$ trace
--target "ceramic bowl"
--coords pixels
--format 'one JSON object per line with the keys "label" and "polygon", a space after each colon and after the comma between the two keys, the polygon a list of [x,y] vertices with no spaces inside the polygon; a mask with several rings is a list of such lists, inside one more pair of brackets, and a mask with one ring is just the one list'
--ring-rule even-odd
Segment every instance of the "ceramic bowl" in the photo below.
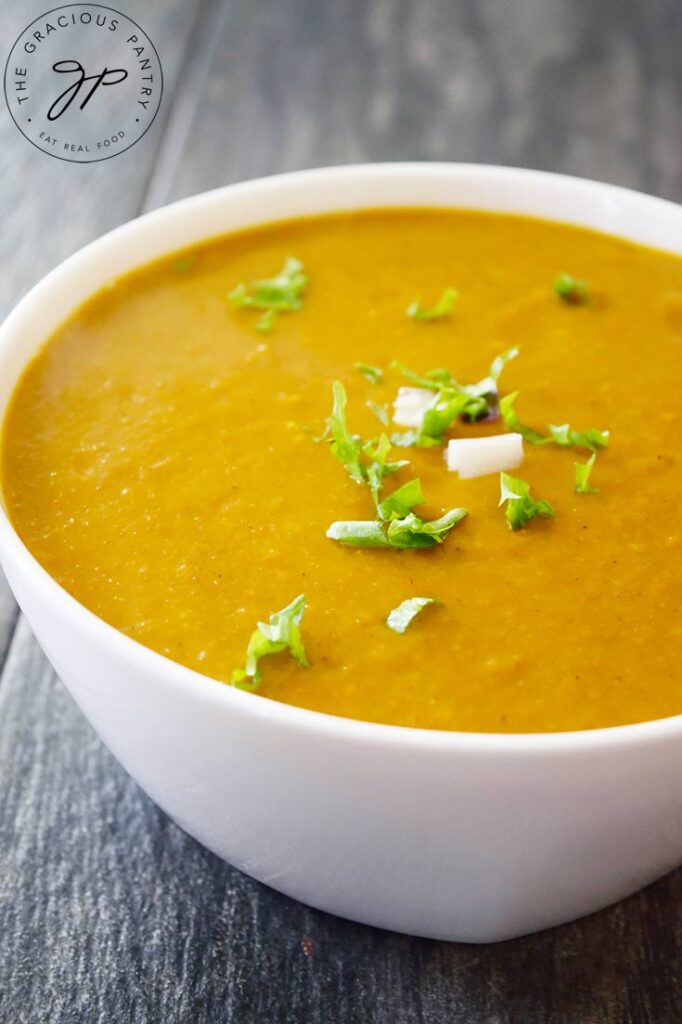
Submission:
{"label": "ceramic bowl", "polygon": [[[0,559],[12,588],[50,661],[100,736],[138,783],[181,827],[231,864],[278,890],[318,908],[362,922],[428,937],[476,942],[504,939],[559,923],[596,910],[640,888],[682,861],[682,717],[593,731],[537,735],[503,735],[429,731],[364,723],[303,710],[239,691],[180,666],[116,631],[69,596],[35,561],[0,510]],[[398,206],[463,207],[528,214],[582,225],[675,252],[682,251],[682,207],[612,186],[531,171],[467,165],[388,164],[307,171],[233,185],[175,203],[116,229],[72,256],[40,282],[18,305],[0,329],[0,416],[25,365],[53,330],[94,291],[136,266],[208,237],[279,219],[346,209]]]}

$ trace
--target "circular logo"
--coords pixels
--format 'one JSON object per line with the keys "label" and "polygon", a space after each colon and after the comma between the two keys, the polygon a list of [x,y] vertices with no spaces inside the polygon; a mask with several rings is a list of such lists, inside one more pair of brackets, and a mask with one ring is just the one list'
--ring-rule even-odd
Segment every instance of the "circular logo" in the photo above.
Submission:
{"label": "circular logo", "polygon": [[142,137],[153,122],[161,102],[163,83],[160,60],[152,42],[143,30],[126,15],[99,4],[82,3],[60,6],[35,19],[22,33],[10,51],[5,70],[4,84],[6,100],[12,117],[22,134],[41,151],[64,160],[85,163],[103,160],[124,152]]}

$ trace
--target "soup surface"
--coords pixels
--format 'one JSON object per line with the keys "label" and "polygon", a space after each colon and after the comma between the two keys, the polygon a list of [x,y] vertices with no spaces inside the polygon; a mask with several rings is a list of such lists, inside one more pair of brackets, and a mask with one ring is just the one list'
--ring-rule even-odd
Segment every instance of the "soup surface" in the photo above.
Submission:
{"label": "soup surface", "polygon": [[[303,593],[308,603],[300,626],[309,668],[284,651],[262,658],[260,695],[351,718],[421,727],[505,732],[579,729],[626,723],[682,712],[682,527],[678,505],[682,491],[682,260],[596,233],[531,219],[464,211],[384,210],[285,222],[223,238],[140,269],[92,297],[60,328],[31,363],[16,388],[3,431],[2,484],[5,505],[21,538],[47,571],[83,604],[127,635],[189,667],[229,683],[256,625]],[[457,506],[469,513],[440,543],[428,549],[346,547],[326,535],[332,522],[376,519],[370,488],[353,480],[322,437],[336,380],[345,385],[349,428],[366,439],[401,429],[383,423],[400,386],[411,385],[391,363],[396,359],[419,374],[444,366],[460,381],[480,381],[495,356],[512,345],[521,349],[500,375],[500,394],[520,391],[515,411],[544,435],[549,423],[610,431],[610,445],[598,451],[589,482],[598,493],[575,493],[575,463],[586,463],[591,449],[525,442],[524,462],[509,472],[530,484],[532,496],[550,501],[554,514],[511,531],[500,498],[499,472],[464,480],[446,468],[442,445],[394,448],[389,457],[411,463],[381,482],[381,497],[416,476],[427,500],[414,511],[426,522]],[[258,311],[227,300],[235,285],[275,274],[289,256],[301,261],[308,279],[299,308],[260,324]],[[385,624],[391,610],[416,595],[442,602],[424,609],[401,635]],[[416,296],[430,309],[450,285],[460,293],[451,311],[429,321],[405,314]],[[454,419],[445,438],[504,434],[505,422]],[[564,302],[552,286],[561,271],[589,282],[589,294]],[[384,369],[376,384],[353,366],[357,361]]]}

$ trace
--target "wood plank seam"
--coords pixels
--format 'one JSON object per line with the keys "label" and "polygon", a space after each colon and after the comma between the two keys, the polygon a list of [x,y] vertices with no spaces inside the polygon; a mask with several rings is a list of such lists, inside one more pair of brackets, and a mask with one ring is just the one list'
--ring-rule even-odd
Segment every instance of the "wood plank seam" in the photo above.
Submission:
{"label": "wood plank seam", "polygon": [[14,639],[17,629],[21,613],[16,603],[10,615],[10,625],[6,640],[0,649],[0,685],[2,685],[2,681],[4,677],[4,671]]}
{"label": "wood plank seam", "polygon": [[183,155],[183,148],[191,127],[193,118],[213,62],[217,45],[222,34],[223,22],[228,12],[228,4],[220,0],[200,0],[192,28],[169,103],[157,152],[157,158],[152,164],[144,190],[140,206],[140,214],[151,210],[168,202],[169,184]]}

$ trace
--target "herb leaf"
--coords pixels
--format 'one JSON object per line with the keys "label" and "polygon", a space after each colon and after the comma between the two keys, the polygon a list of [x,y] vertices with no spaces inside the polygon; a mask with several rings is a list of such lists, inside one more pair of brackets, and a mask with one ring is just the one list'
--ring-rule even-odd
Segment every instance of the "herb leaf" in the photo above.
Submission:
{"label": "herb leaf", "polygon": [[382,520],[387,521],[404,518],[414,507],[424,503],[426,499],[422,492],[419,479],[413,479],[396,489],[378,505],[378,514]]}
{"label": "herb leaf", "polygon": [[327,418],[327,428],[332,439],[330,449],[333,455],[343,464],[351,478],[358,483],[366,483],[360,459],[360,444],[359,439],[351,434],[346,423],[345,413],[347,402],[346,392],[341,382],[335,381],[332,388],[333,400],[332,414]]}
{"label": "herb leaf", "polygon": [[417,615],[426,607],[430,605],[439,605],[443,603],[438,600],[433,598],[421,597],[414,597],[406,600],[390,612],[386,620],[387,626],[395,632],[400,634],[404,634],[409,626]]}
{"label": "herb leaf", "polygon": [[373,520],[369,521],[337,521],[331,524],[326,533],[327,537],[337,541],[343,545],[348,546],[370,548],[385,548],[391,546],[386,533],[380,522]]}
{"label": "herb leaf", "polygon": [[391,449],[391,444],[387,436],[382,433],[378,440],[366,441],[362,446],[362,451],[366,458],[371,459],[370,464],[361,466],[361,470],[364,476],[364,480],[369,486],[374,502],[378,508],[379,496],[383,483],[384,477],[391,475],[408,464],[404,459],[393,463],[386,462]]}
{"label": "herb leaf", "polygon": [[598,493],[598,489],[589,485],[589,480],[592,469],[596,460],[596,453],[595,451],[585,463],[574,463],[575,471],[575,477],[574,492],[582,494],[591,494]]}
{"label": "herb leaf", "polygon": [[507,501],[506,516],[509,527],[513,530],[517,530],[526,526],[528,522],[537,517],[548,518],[554,517],[554,511],[551,505],[545,500],[536,501],[530,497],[530,485],[522,479],[513,477],[503,471],[500,475],[500,486],[501,494],[499,504],[500,506]]}
{"label": "herb leaf", "polygon": [[445,386],[458,386],[455,380],[447,369],[439,368],[429,371],[424,375],[420,375],[411,370],[399,361],[395,359],[391,364],[391,368],[396,370],[418,387],[426,388],[434,391],[438,391]]}
{"label": "herb leaf", "polygon": [[388,426],[389,420],[389,415],[388,406],[385,404],[380,404],[371,400],[366,401],[366,407],[370,409],[375,416],[384,426]]}
{"label": "herb leaf", "polygon": [[347,403],[347,396],[341,381],[335,381],[332,388],[333,398],[332,414],[327,418],[325,437],[331,437],[331,452],[344,466],[350,477],[357,483],[369,485],[376,505],[378,505],[379,495],[384,477],[392,474],[408,464],[405,460],[387,462],[391,449],[391,443],[386,435],[382,433],[379,438],[363,442],[359,436],[351,434],[346,422],[345,412]]}
{"label": "herb leaf", "polygon": [[402,518],[391,520],[387,529],[378,521],[340,521],[332,523],[327,532],[326,536],[347,546],[375,548],[422,549],[432,547],[443,542],[449,533],[467,514],[466,509],[458,508],[449,511],[436,520],[425,522],[411,512]]}
{"label": "herb leaf", "polygon": [[449,388],[443,388],[436,396],[433,403],[424,413],[417,440],[417,445],[421,447],[431,447],[445,443],[445,433],[448,429],[459,416],[466,413],[475,419],[480,413],[481,408],[486,409],[487,405],[484,399],[469,396],[463,390],[455,391]]}
{"label": "herb leaf", "polygon": [[269,309],[262,314],[258,319],[256,323],[256,329],[263,333],[268,333],[272,331],[276,315],[276,309]]}
{"label": "herb leaf", "polygon": [[428,548],[443,542],[449,533],[467,514],[467,510],[462,508],[454,508],[437,519],[427,522],[423,521],[412,512],[403,518],[390,522],[387,533],[390,546],[406,549],[411,548]]}
{"label": "herb leaf", "polygon": [[463,415],[463,419],[468,422],[474,422],[482,420],[497,420],[500,416],[498,384],[500,376],[506,364],[517,357],[520,351],[517,345],[495,356],[490,366],[488,375],[476,384],[467,386],[465,390],[474,397],[478,397],[483,400],[479,409],[469,408]]}
{"label": "herb leaf", "polygon": [[459,294],[456,289],[452,287],[446,288],[441,297],[433,308],[429,309],[423,308],[419,299],[414,300],[407,308],[406,313],[408,317],[418,321],[428,321],[442,318],[448,316],[452,311]]}
{"label": "herb leaf", "polygon": [[460,415],[466,421],[473,422],[483,419],[496,419],[499,413],[498,400],[498,380],[506,364],[519,354],[519,347],[513,347],[499,355],[492,362],[488,376],[473,384],[460,384],[447,369],[440,368],[429,371],[424,375],[418,374],[396,361],[390,364],[414,385],[434,392],[434,398],[430,406],[425,410],[418,430],[395,435],[392,440],[396,446],[407,446],[432,447],[444,443],[446,431]]}
{"label": "herb leaf", "polygon": [[581,447],[593,451],[607,447],[609,442],[609,431],[602,431],[592,428],[586,431],[573,431],[568,424],[557,426],[550,424],[548,428],[553,442],[562,447]]}
{"label": "herb leaf", "polygon": [[345,417],[347,398],[342,384],[337,380],[333,386],[333,410],[327,421],[327,433],[331,439],[332,454],[342,463],[353,480],[369,487],[376,507],[378,519],[374,521],[339,521],[332,523],[326,535],[344,545],[360,547],[426,548],[442,542],[450,531],[467,513],[465,509],[457,508],[430,522],[423,521],[412,512],[413,507],[425,501],[419,481],[412,480],[398,488],[381,502],[380,497],[384,479],[408,464],[405,460],[388,462],[392,441],[383,433],[378,439],[362,442],[360,438],[350,434]]}
{"label": "herb leaf", "polygon": [[414,444],[420,447],[432,447],[444,443],[446,431],[461,414],[473,420],[485,415],[489,408],[486,394],[491,391],[496,394],[495,384],[489,377],[473,385],[460,385],[448,370],[440,368],[429,371],[425,376],[418,375],[399,362],[393,362],[392,367],[398,369],[402,375],[418,387],[431,390],[435,393],[431,405],[425,410],[420,427],[416,432],[411,431],[395,435],[392,440],[396,446],[408,447]]}
{"label": "herb leaf", "polygon": [[395,432],[390,435],[391,444],[395,447],[401,447],[406,448],[416,445],[419,437],[419,430],[407,430],[403,432]]}
{"label": "herb leaf", "polygon": [[504,368],[507,364],[518,356],[520,352],[519,346],[514,346],[495,357],[491,364],[489,372],[489,377],[497,384]]}
{"label": "herb leaf", "polygon": [[514,432],[521,434],[526,441],[533,444],[544,444],[548,442],[548,438],[531,428],[524,425],[518,416],[515,410],[515,403],[520,391],[516,391],[502,397],[499,403],[500,413],[508,429]]}
{"label": "herb leaf", "polygon": [[567,273],[561,273],[555,280],[553,285],[555,293],[561,300],[568,304],[577,305],[586,305],[589,301],[590,297],[588,284],[583,280],[578,279]]}
{"label": "herb leaf", "polygon": [[228,295],[228,300],[235,306],[267,311],[258,321],[257,329],[268,332],[272,329],[276,313],[282,311],[290,312],[301,309],[303,304],[303,293],[308,283],[308,277],[304,272],[303,265],[299,259],[287,258],[281,271],[275,277],[255,280],[248,286],[243,282],[237,285]]}
{"label": "herb leaf", "polygon": [[354,363],[354,368],[359,372],[372,384],[378,384],[383,380],[384,372],[381,368],[360,362]]}
{"label": "herb leaf", "polygon": [[287,650],[302,667],[309,667],[309,662],[306,655],[301,636],[300,626],[306,607],[305,597],[302,593],[286,607],[270,616],[268,623],[259,622],[248,642],[244,669],[234,669],[231,678],[231,684],[241,689],[254,690],[262,680],[262,674],[259,663],[262,657]]}
{"label": "herb leaf", "polygon": [[608,446],[610,436],[609,431],[603,431],[592,428],[585,431],[573,431],[567,423],[559,426],[551,424],[548,427],[549,435],[543,435],[522,423],[515,410],[515,402],[520,392],[516,391],[503,397],[499,404],[500,412],[505,423],[509,430],[521,434],[529,443],[540,445],[554,443],[562,447],[581,447],[593,451],[604,448]]}

